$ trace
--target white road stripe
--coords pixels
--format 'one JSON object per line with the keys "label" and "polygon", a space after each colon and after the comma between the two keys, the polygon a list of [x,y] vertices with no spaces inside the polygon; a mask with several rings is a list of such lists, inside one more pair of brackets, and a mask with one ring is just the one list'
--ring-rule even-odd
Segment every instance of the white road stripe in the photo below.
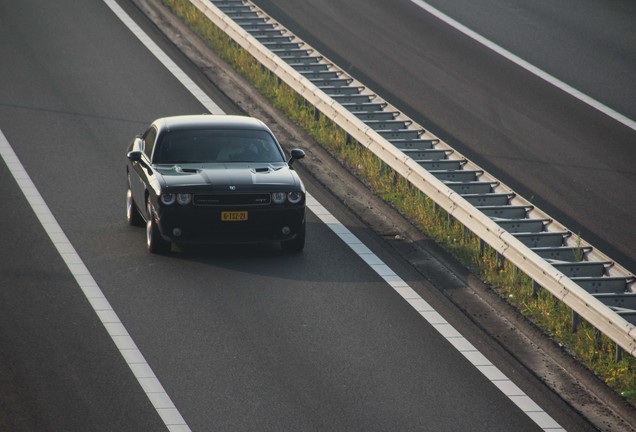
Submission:
{"label": "white road stripe", "polygon": [[517,56],[509,51],[482,36],[442,12],[431,5],[422,0],[409,0],[413,3],[452,27],[469,37],[531,73],[603,113],[611,118],[636,131],[636,121],[629,118],[565,83],[535,66]]}
{"label": "white road stripe", "polygon": [[[190,429],[132,339],[108,301],[59,225],[4,135],[0,129],[0,154],[43,227],[73,276],[144,391],[170,432],[186,432]],[[555,432],[565,430],[546,413],[469,342],[388,266],[341,223],[323,206],[309,194],[307,194],[307,207],[381,277],[472,364],[538,425],[545,431]]]}
{"label": "white road stripe", "polygon": [[77,253],[48,207],[1,130],[0,131],[0,154],[38,219],[102,323],[162,420],[170,432],[186,432],[190,430],[179,412],[174,405],[127,331],[80,257]]}
{"label": "white road stripe", "polygon": [[307,207],[357,254],[429,323],[446,339],[475,367],[540,427],[545,431],[556,432],[565,430],[483,355],[404,281],[385,264],[313,197],[307,194]]}
{"label": "white road stripe", "polygon": [[[523,411],[542,428],[547,431],[561,431],[565,430],[535,403],[520,389],[493,365],[405,282],[386,265],[327,210],[309,194],[307,194],[307,207],[317,216],[357,254],[400,295],[410,304],[444,337]],[[209,98],[194,83],[190,84],[190,80],[181,80],[179,77],[183,72],[173,72],[180,80],[191,92],[205,106]],[[223,114],[222,110],[215,104],[213,114]],[[133,23],[129,27],[133,32],[142,31]],[[118,10],[118,16],[126,14],[122,11]],[[111,0],[104,0],[108,4],[115,3]],[[150,46],[155,44],[151,42],[145,45]],[[171,67],[175,67],[170,60]]]}
{"label": "white road stripe", "polygon": [[[171,432],[186,432],[190,429],[121,322],[115,312],[52,214],[4,135],[0,129],[0,154],[39,220],[128,365],[163,421]],[[307,207],[335,233],[447,340],[539,426],[546,431],[564,431],[562,427],[548,415],[458,332],[405,282],[384,263],[315,199],[307,194]],[[113,0],[103,0],[122,21],[166,67],[212,114],[223,114],[222,110],[144,33]]]}

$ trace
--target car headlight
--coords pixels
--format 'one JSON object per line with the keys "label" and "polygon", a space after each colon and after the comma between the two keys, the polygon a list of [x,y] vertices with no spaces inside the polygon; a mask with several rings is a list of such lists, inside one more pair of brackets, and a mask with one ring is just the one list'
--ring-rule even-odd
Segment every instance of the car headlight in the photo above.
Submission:
{"label": "car headlight", "polygon": [[276,204],[280,204],[284,203],[286,198],[286,194],[283,192],[275,192],[273,193],[272,194],[272,201]]}
{"label": "car headlight", "polygon": [[175,199],[175,194],[169,193],[162,193],[160,199],[162,204],[166,205],[170,205],[174,204],[176,197]]}
{"label": "car headlight", "polygon": [[186,205],[190,203],[192,199],[192,195],[188,193],[179,193],[176,198],[177,202],[181,205]]}
{"label": "car headlight", "polygon": [[295,204],[299,203],[303,198],[303,196],[302,192],[294,191],[287,194],[287,198],[290,203]]}

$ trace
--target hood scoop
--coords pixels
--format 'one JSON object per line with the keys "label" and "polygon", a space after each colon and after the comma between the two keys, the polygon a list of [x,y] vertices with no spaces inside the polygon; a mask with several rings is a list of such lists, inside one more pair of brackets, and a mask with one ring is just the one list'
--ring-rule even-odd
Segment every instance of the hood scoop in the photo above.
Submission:
{"label": "hood scoop", "polygon": [[180,171],[184,173],[195,174],[200,172],[201,170],[202,169],[194,168],[181,168]]}
{"label": "hood scoop", "polygon": [[173,165],[169,166],[161,166],[157,167],[158,171],[165,175],[171,175],[196,174],[202,170],[198,168],[184,168],[179,165]]}

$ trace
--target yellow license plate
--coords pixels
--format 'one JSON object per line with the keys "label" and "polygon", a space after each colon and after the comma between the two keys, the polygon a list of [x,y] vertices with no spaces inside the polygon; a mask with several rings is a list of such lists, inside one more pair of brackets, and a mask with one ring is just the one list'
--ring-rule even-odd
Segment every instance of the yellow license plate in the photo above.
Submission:
{"label": "yellow license plate", "polygon": [[248,212],[246,211],[227,211],[225,212],[221,212],[221,220],[224,221],[244,221],[248,220]]}

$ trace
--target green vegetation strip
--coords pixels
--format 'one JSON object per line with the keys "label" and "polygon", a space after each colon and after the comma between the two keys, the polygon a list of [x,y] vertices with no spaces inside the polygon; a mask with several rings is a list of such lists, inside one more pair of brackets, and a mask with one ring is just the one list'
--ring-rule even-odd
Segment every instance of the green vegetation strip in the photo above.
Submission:
{"label": "green vegetation strip", "polygon": [[187,0],[162,0],[166,5],[204,39],[213,50],[238,72],[251,81],[258,90],[293,121],[302,128],[351,172],[359,178],[376,194],[399,211],[428,236],[453,253],[456,257],[550,337],[578,358],[613,389],[628,398],[636,398],[636,358],[627,355],[617,362],[615,356],[616,344],[587,323],[583,321],[576,332],[572,332],[572,310],[545,290],[539,290],[538,294],[534,296],[530,278],[496,254],[494,250],[482,244],[478,238],[436,205],[432,200],[391,169],[364,147],[348,137],[345,132],[319,112],[257,61],[210,21]]}

